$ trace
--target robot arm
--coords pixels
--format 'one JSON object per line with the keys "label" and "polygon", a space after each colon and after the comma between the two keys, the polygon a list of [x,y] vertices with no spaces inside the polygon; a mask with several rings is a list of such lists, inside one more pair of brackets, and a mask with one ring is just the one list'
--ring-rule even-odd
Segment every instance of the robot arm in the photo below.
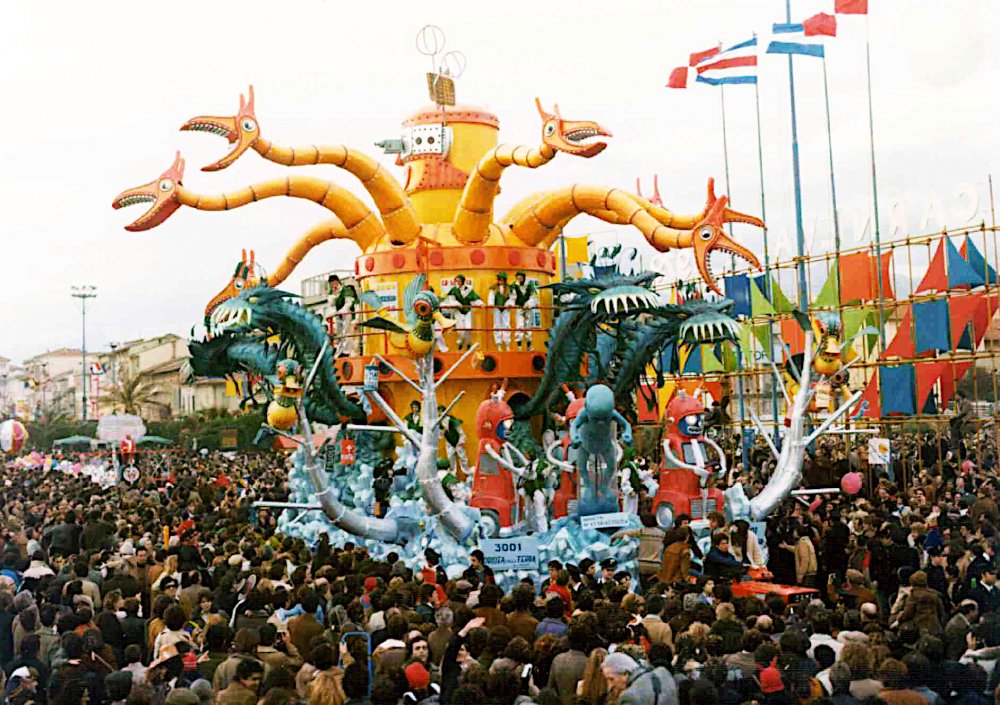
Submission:
{"label": "robot arm", "polygon": [[618,412],[614,410],[613,414],[613,418],[619,425],[623,429],[621,433],[621,441],[626,444],[632,444],[633,440],[632,428],[630,423]]}
{"label": "robot arm", "polygon": [[519,475],[523,471],[522,468],[515,466],[510,462],[509,454],[500,455],[491,445],[485,445],[485,452],[501,466],[511,472]]}
{"label": "robot arm", "polygon": [[551,464],[565,471],[571,471],[575,469],[575,466],[567,461],[556,458],[554,454],[556,449],[562,445],[561,441],[557,440],[551,444],[546,448],[546,458]]}
{"label": "robot arm", "polygon": [[508,461],[512,465],[516,462],[520,463],[521,467],[519,472],[523,472],[531,464],[518,447],[508,441],[503,447],[504,454]]}
{"label": "robot arm", "polygon": [[670,462],[678,467],[690,470],[696,473],[700,478],[704,480],[708,478],[709,474],[706,469],[702,466],[687,463],[676,457],[671,449],[669,440],[663,440],[664,451],[664,455]]}
{"label": "robot arm", "polygon": [[726,456],[722,448],[711,438],[705,437],[704,442],[715,450],[719,454],[720,462],[720,469],[717,476],[720,478],[726,478],[727,466]]}

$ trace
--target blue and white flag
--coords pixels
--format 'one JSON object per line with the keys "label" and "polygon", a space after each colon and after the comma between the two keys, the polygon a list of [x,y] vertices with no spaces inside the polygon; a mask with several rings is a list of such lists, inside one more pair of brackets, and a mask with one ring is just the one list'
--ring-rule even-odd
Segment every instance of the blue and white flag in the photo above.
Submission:
{"label": "blue and white flag", "polygon": [[801,23],[778,23],[773,25],[772,32],[777,36],[769,43],[766,53],[773,54],[801,55],[824,58],[824,48],[822,40],[822,34],[807,32],[807,27]]}

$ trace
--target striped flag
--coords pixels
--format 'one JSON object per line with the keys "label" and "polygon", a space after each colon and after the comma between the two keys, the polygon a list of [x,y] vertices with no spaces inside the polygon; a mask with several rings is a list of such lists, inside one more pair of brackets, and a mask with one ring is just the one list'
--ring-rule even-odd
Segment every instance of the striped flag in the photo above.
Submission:
{"label": "striped flag", "polygon": [[697,76],[696,81],[712,85],[739,84],[757,84],[757,38],[753,37],[714,54],[703,61],[696,66]]}
{"label": "striped flag", "polygon": [[687,88],[690,73],[689,68],[695,68],[696,82],[712,85],[737,84],[755,84],[757,80],[757,39],[755,37],[724,49],[718,47],[693,53],[689,57],[689,66],[676,67],[671,73],[667,84],[669,88],[682,89]]}
{"label": "striped flag", "polygon": [[679,89],[686,89],[688,81],[689,67],[693,67],[719,53],[721,48],[716,47],[699,52],[692,53],[689,57],[689,65],[678,67],[672,70],[667,85],[668,88]]}
{"label": "striped flag", "polygon": [[89,365],[89,373],[92,375],[101,375],[105,374],[106,370],[103,364],[99,361],[93,363]]}
{"label": "striped flag", "polygon": [[[828,20],[820,19],[815,16],[805,23],[795,24],[778,23],[773,25],[773,33],[777,37],[768,44],[767,54],[801,55],[824,58],[824,47],[820,36],[835,36],[836,28],[834,20],[832,29]],[[805,27],[808,22],[810,26],[809,32]]]}

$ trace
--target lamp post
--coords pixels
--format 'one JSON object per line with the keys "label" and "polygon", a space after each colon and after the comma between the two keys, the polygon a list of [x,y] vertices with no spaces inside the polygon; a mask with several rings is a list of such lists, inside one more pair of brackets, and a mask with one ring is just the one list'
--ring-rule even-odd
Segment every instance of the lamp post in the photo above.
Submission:
{"label": "lamp post", "polygon": [[112,352],[110,357],[112,377],[112,386],[117,388],[117,370],[118,366],[117,361],[117,356],[116,352],[120,344],[119,342],[115,341],[109,343]]}
{"label": "lamp post", "polygon": [[71,296],[80,299],[82,308],[82,348],[81,352],[82,366],[82,420],[87,421],[87,413],[89,377],[86,359],[86,300],[97,297],[96,287],[89,285],[83,285],[81,286],[73,286]]}

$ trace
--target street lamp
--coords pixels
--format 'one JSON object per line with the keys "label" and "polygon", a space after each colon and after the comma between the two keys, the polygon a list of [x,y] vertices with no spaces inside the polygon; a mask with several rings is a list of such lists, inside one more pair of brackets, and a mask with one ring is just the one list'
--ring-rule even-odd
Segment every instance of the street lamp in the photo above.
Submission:
{"label": "street lamp", "polygon": [[97,298],[96,287],[89,285],[83,285],[81,286],[71,286],[72,291],[71,296],[81,300],[82,310],[82,392],[82,420],[87,421],[87,398],[89,382],[89,376],[86,359],[86,299]]}
{"label": "street lamp", "polygon": [[112,352],[111,357],[112,386],[117,388],[117,368],[118,366],[116,352],[121,343],[114,341],[109,343]]}

